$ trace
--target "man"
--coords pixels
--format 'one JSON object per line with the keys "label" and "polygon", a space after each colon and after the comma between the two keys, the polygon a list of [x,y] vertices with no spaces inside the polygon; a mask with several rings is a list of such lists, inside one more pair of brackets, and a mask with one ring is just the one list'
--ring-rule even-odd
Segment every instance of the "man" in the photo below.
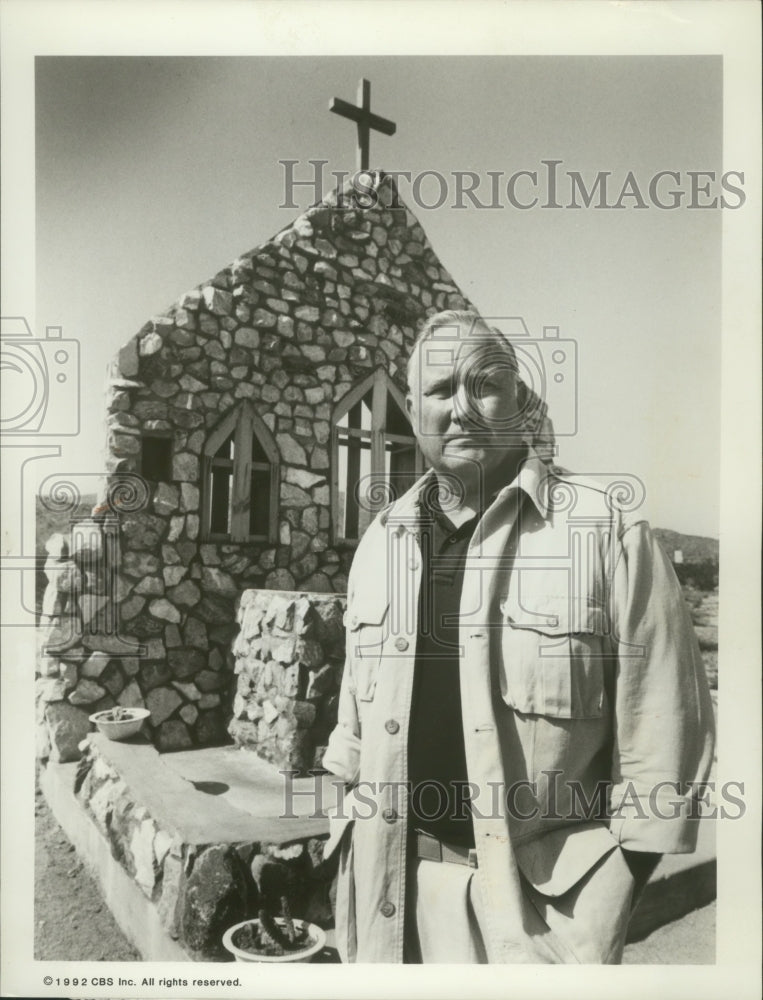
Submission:
{"label": "man", "polygon": [[338,850],[337,945],[344,962],[619,962],[633,902],[662,853],[693,851],[697,833],[697,786],[707,779],[712,759],[712,709],[700,655],[676,578],[640,510],[622,511],[605,485],[550,469],[527,444],[531,420],[513,346],[471,312],[447,312],[428,319],[409,360],[407,408],[429,472],[371,523],[358,548],[348,584],[347,656],[336,726],[323,765],[347,784],[343,809],[333,823],[326,854]]}

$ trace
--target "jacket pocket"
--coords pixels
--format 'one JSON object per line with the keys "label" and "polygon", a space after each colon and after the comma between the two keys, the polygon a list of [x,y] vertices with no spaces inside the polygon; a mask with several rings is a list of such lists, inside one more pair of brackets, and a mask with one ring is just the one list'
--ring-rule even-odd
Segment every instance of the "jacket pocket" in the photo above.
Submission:
{"label": "jacket pocket", "polygon": [[389,602],[386,596],[380,596],[370,593],[355,595],[348,608],[346,620],[347,628],[347,652],[352,662],[352,674],[357,698],[362,701],[373,701],[387,628],[387,617]]}
{"label": "jacket pocket", "polygon": [[572,598],[568,595],[536,597],[521,602],[510,593],[501,603],[503,622],[500,679],[502,697],[506,704],[520,712],[567,719],[593,718],[602,716],[604,701],[604,663],[608,648],[605,608],[584,598]]}
{"label": "jacket pocket", "polygon": [[602,858],[618,849],[618,843],[603,823],[586,823],[544,833],[529,841],[521,842],[514,847],[515,855],[520,869],[527,880],[543,896],[556,897],[563,895],[584,878]]}

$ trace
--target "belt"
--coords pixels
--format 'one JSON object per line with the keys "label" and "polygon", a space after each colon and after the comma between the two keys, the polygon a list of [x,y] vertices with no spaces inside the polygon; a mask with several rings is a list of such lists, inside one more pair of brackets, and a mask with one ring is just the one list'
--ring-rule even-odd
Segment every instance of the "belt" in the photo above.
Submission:
{"label": "belt", "polygon": [[414,834],[415,853],[417,858],[427,860],[467,865],[473,868],[478,868],[477,852],[475,848],[445,843],[430,834],[417,830]]}

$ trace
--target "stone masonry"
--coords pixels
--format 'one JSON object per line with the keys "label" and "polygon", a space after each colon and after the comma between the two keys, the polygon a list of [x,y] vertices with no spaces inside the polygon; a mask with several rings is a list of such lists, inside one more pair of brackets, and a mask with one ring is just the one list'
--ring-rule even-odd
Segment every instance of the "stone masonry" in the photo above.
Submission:
{"label": "stone masonry", "polygon": [[[38,695],[48,731],[41,737],[41,752],[69,760],[89,712],[110,703],[145,704],[152,712],[150,735],[160,749],[170,750],[225,741],[234,696],[231,655],[238,597],[250,589],[342,594],[354,548],[336,543],[331,520],[331,422],[335,407],[354,386],[378,368],[404,393],[407,356],[422,319],[446,308],[472,308],[436,256],[417,220],[399,199],[391,178],[376,174],[376,204],[362,209],[335,192],[257,249],[242,256],[145,325],[121,350],[111,369],[107,395],[107,454],[104,492],[91,524],[90,538],[73,557],[82,588],[64,599],[79,622],[98,614],[114,621],[120,639],[97,629],[70,651],[42,657]],[[223,542],[206,537],[203,513],[208,482],[205,444],[220,422],[247,405],[269,431],[278,454],[274,529],[267,541]],[[141,502],[119,500],[125,478],[139,474],[146,437],[162,435],[169,449],[166,480],[144,483]],[[116,519],[116,537],[101,569],[82,570],[105,550],[105,522]],[[552,426],[541,409],[534,439],[544,449],[553,444]],[[249,733],[255,721],[237,700],[233,733]],[[61,612],[53,586],[46,620],[55,627]],[[310,665],[293,663],[297,673]]]}
{"label": "stone masonry", "polygon": [[234,645],[238,681],[230,732],[238,744],[255,749],[259,756],[277,765],[303,774],[313,767],[320,768],[329,733],[336,720],[336,705],[344,660],[344,640],[343,617],[346,600],[335,596],[247,590],[242,597],[238,615],[240,630]]}

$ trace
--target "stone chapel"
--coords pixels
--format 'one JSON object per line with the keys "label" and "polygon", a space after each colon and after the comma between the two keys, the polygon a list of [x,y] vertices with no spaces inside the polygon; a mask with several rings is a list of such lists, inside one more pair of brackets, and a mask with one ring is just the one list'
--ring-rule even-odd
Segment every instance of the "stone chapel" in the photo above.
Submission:
{"label": "stone chapel", "polygon": [[[71,760],[88,728],[88,713],[116,704],[151,709],[149,733],[159,750],[174,750],[235,740],[274,762],[304,769],[317,765],[333,721],[344,655],[342,621],[347,575],[357,541],[375,513],[424,471],[404,407],[407,356],[421,322],[439,310],[474,308],[442,265],[414,214],[403,204],[392,178],[376,171],[370,207],[353,198],[353,181],[333,192],[257,249],[244,254],[150,321],[122,347],[110,370],[106,401],[108,435],[104,500],[88,524],[73,533],[72,551],[61,555],[79,576],[67,610],[79,616],[80,629],[73,642],[49,632],[42,672],[53,695],[42,699],[42,755]],[[542,406],[534,432],[538,450],[553,453],[553,430]],[[124,499],[138,481],[139,501]]]}

